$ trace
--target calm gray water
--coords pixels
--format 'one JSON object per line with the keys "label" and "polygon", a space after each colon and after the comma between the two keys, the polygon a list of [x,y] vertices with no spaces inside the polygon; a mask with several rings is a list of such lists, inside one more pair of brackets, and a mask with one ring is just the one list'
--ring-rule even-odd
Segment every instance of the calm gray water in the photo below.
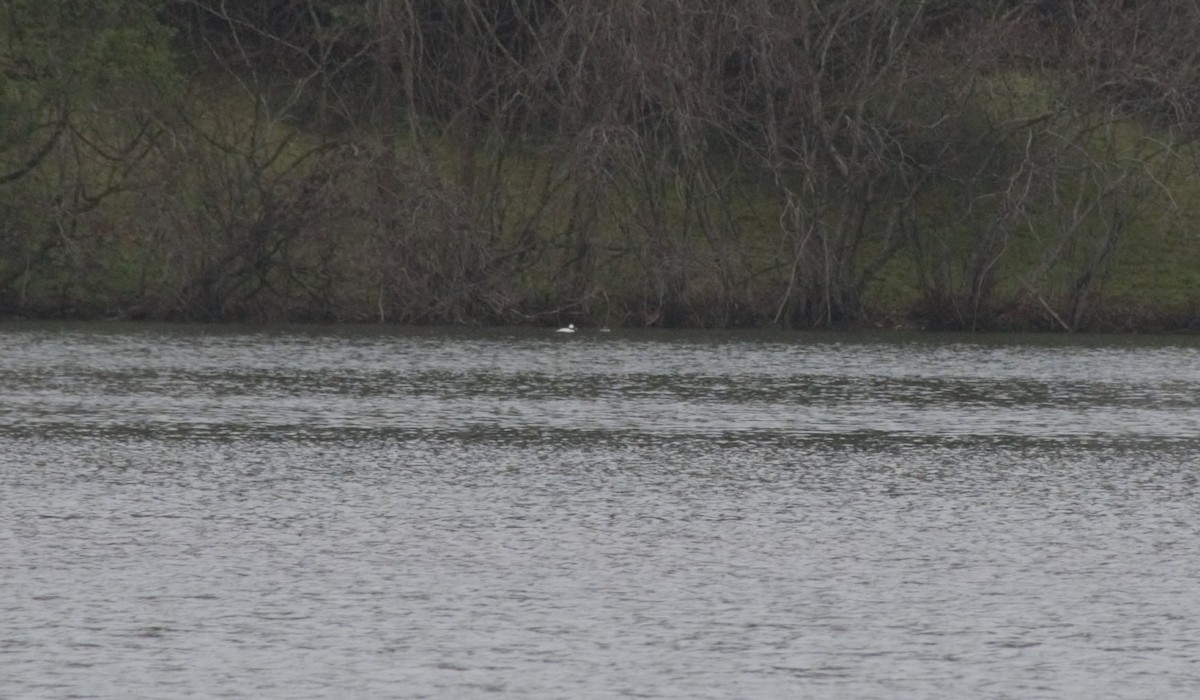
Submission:
{"label": "calm gray water", "polygon": [[1200,691],[1200,348],[1196,339],[916,337],[421,331],[390,329],[237,330],[169,326],[0,325],[0,698],[378,698],[1193,697]]}

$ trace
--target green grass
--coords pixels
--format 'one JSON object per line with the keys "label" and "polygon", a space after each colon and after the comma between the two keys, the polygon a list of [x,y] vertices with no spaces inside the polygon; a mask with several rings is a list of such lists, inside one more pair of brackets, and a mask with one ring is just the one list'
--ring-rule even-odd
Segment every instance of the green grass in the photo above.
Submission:
{"label": "green grass", "polygon": [[[647,175],[602,156],[589,168],[563,172],[575,157],[589,157],[568,140],[510,140],[484,134],[470,160],[458,136],[423,125],[416,143],[405,128],[396,128],[395,159],[406,193],[396,205],[417,207],[397,214],[409,229],[383,231],[376,220],[374,172],[364,160],[335,182],[343,204],[326,220],[302,220],[305,230],[272,274],[286,294],[331,284],[332,316],[350,319],[405,318],[404,309],[421,301],[401,297],[405,279],[426,254],[433,264],[453,265],[460,241],[485,246],[497,267],[484,271],[479,294],[512,305],[497,312],[502,321],[581,315],[611,323],[642,324],[659,305],[672,307],[670,322],[695,325],[771,323],[789,286],[795,237],[781,225],[783,195],[774,179],[741,165],[727,150],[714,146],[705,170]],[[58,251],[24,288],[32,310],[66,306],[101,315],[136,303],[169,308],[208,245],[232,245],[214,230],[213,210],[252,222],[257,198],[248,164],[276,155],[258,174],[266,184],[299,189],[307,176],[324,177],[305,156],[321,139],[286,120],[260,124],[258,150],[250,151],[249,131],[230,132],[230,125],[254,123],[255,109],[243,93],[216,91],[193,123],[228,137],[223,150],[192,135],[184,149],[165,148],[145,161],[135,182],[145,191],[113,196],[81,219],[78,246]],[[944,267],[946,294],[970,295],[966,279],[980,240],[1004,206],[1000,196],[970,198],[962,188],[974,164],[996,148],[1003,168],[1020,162],[1025,145],[1047,137],[1022,121],[1049,108],[1053,87],[1046,79],[1011,74],[979,80],[978,109],[926,138],[957,137],[983,124],[1000,130],[979,141],[964,140],[960,161],[935,176],[907,214],[925,253],[906,243],[862,290],[867,322],[922,323],[917,313],[931,292],[920,283]],[[1200,235],[1190,224],[1200,212],[1200,183],[1192,150],[1166,155],[1154,153],[1163,136],[1117,120],[1102,129],[1058,136],[1079,146],[1062,150],[1066,171],[1097,159],[1118,170],[1139,163],[1155,173],[1173,172],[1163,191],[1151,187],[1122,205],[1134,212],[1089,295],[1089,308],[1131,310],[1148,317],[1184,314],[1200,305]],[[1060,304],[1101,239],[1110,209],[1084,220],[1074,246],[1038,280],[1032,277],[1047,249],[1057,244],[1073,217],[1069,206],[1080,188],[1093,198],[1101,185],[1064,176],[1053,193],[1039,182],[1028,212],[1012,226],[995,262],[992,307],[1001,308],[1033,293],[1047,303]],[[855,268],[861,269],[882,247],[881,233],[898,194],[881,191]],[[818,225],[836,231],[842,194],[834,183],[821,194],[836,206],[820,210]],[[21,183],[28,201],[50,201],[61,183],[46,179]],[[213,190],[212,173],[251,178],[235,191]],[[264,317],[302,304],[307,300],[272,298],[262,302]],[[386,142],[376,133],[347,135],[376,149]],[[1008,178],[999,168],[986,187],[999,192]],[[512,252],[528,245],[526,264],[512,267]],[[787,174],[784,184],[799,192],[802,172]],[[578,265],[579,237],[586,238],[589,260]],[[103,163],[81,177],[103,178]],[[456,289],[453,279],[431,290]],[[39,236],[53,234],[42,221]],[[462,235],[445,245],[442,235]],[[184,163],[170,158],[197,154]],[[1026,313],[1044,315],[1035,304]]]}

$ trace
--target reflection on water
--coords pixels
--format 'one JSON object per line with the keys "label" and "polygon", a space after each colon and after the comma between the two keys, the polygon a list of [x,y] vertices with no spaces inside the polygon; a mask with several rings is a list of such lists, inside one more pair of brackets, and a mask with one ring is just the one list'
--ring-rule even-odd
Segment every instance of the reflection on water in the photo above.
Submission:
{"label": "reflection on water", "polygon": [[1200,352],[1191,340],[910,338],[772,335],[479,333],[353,329],[245,333],[183,326],[0,326],[0,683],[4,697],[591,697],[956,697],[1191,696],[1200,682],[1200,540],[1195,462],[1200,450]]}
{"label": "reflection on water", "polygon": [[1131,348],[1033,347],[1021,344],[796,342],[746,342],[729,335],[720,340],[668,343],[647,338],[563,337],[198,335],[179,331],[169,334],[13,333],[7,338],[2,377],[8,398],[0,412],[9,432],[103,434],[141,430],[175,437],[242,434],[291,439],[301,436],[336,438],[344,431],[408,436],[512,432],[593,435],[798,438],[870,437],[1064,439],[1186,441],[1194,436],[1197,349],[1179,344]]}

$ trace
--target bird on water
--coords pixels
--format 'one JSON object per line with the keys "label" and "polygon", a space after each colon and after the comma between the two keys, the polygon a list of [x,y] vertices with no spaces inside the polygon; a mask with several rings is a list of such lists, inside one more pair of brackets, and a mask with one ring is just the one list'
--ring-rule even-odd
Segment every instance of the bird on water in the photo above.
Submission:
{"label": "bird on water", "polygon": [[555,332],[560,333],[575,333],[577,329],[576,328],[573,323],[570,323],[565,327],[560,328]]}

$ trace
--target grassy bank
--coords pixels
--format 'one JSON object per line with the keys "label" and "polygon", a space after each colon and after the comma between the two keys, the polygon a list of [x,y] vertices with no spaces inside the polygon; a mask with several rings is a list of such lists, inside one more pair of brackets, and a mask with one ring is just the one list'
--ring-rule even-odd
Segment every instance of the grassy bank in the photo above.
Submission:
{"label": "grassy bank", "polygon": [[1025,4],[890,3],[876,0],[771,4],[707,2],[673,6],[516,0],[455,6],[314,0],[308,3],[105,0],[82,15],[54,4],[12,3],[1,49],[0,112],[14,117],[0,125],[0,315],[7,317],[98,317],[257,322],[280,321],[713,327],[885,327],[982,330],[1195,330],[1200,302],[1200,249],[1191,225],[1200,207],[1200,153],[1195,144],[1200,64],[1189,27],[1200,30],[1200,11],[1133,14],[1118,3],[1071,14]]}
{"label": "grassy bank", "polygon": [[[931,187],[900,213],[908,230],[887,232],[888,222],[870,218],[852,256],[835,261],[854,274],[876,264],[853,304],[826,316],[819,308],[821,293],[802,278],[834,244],[850,245],[809,231],[810,249],[801,248],[806,232],[780,225],[786,197],[760,173],[731,169],[727,181],[688,181],[616,170],[594,180],[560,171],[563,154],[554,144],[486,145],[473,155],[485,165],[464,172],[462,146],[446,136],[420,147],[400,142],[381,155],[378,136],[345,141],[333,149],[290,127],[272,126],[257,136],[259,143],[233,141],[213,150],[200,139],[152,154],[130,175],[138,184],[63,222],[31,217],[58,196],[57,183],[27,180],[21,199],[32,203],[10,222],[1,307],[5,317],[96,317],[263,322],[284,320],[411,323],[645,325],[715,327],[776,326],[884,327],[981,330],[1116,331],[1195,330],[1200,302],[1200,247],[1187,221],[1194,220],[1198,181],[1190,175],[1143,194],[1110,242],[1105,212],[1084,216],[1053,201],[1031,208],[1018,224],[995,231],[995,208],[967,214],[959,193]],[[838,230],[843,214],[833,210],[818,226]],[[13,244],[18,223],[41,233]]]}

